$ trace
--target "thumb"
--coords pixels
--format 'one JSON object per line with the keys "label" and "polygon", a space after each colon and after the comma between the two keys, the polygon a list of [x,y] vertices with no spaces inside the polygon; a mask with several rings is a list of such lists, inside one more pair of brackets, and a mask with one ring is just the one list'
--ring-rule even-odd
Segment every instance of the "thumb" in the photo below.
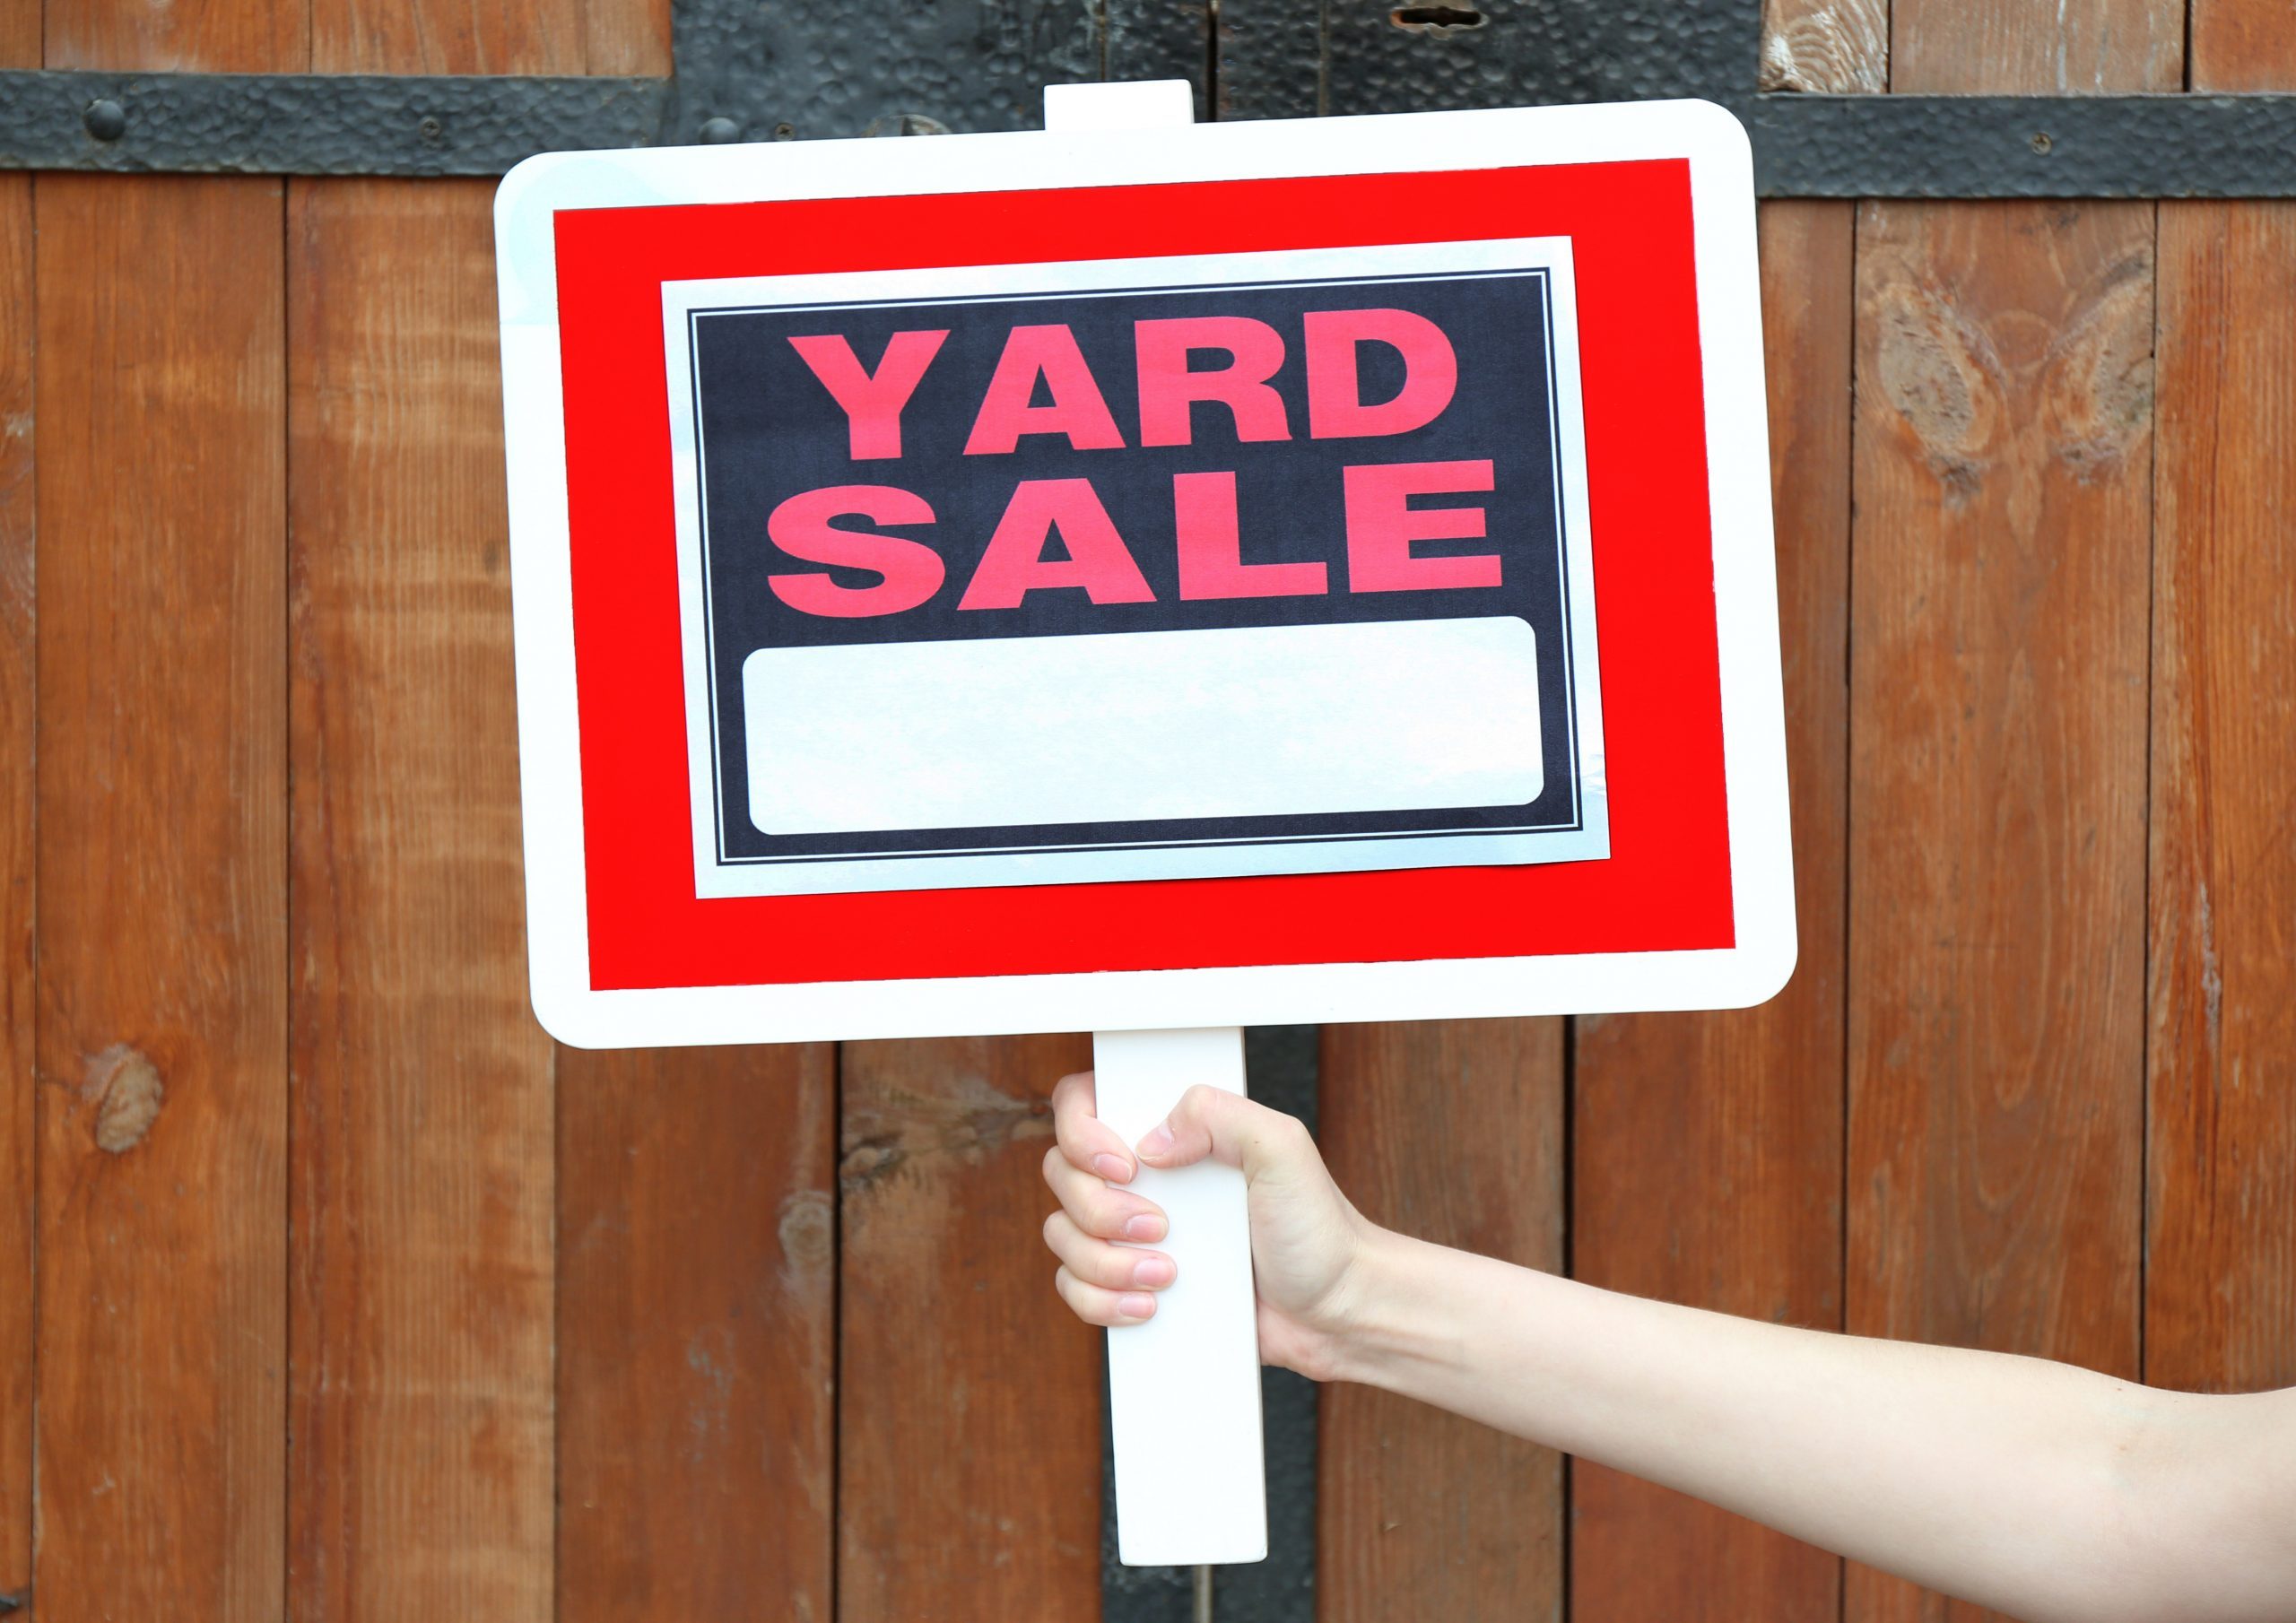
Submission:
{"label": "thumb", "polygon": [[1137,1149],[1141,1159],[1152,1167],[1173,1170],[1208,1158],[1245,1171],[1248,1179],[1273,1168],[1309,1136],[1299,1120],[1227,1090],[1198,1083],[1189,1089],[1164,1123],[1143,1138]]}

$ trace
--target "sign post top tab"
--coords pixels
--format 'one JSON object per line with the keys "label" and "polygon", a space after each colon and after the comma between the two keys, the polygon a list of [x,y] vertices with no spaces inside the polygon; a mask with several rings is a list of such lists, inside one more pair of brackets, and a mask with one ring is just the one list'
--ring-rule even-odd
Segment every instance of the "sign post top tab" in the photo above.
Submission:
{"label": "sign post top tab", "polygon": [[1794,933],[1750,162],[1735,121],[1702,102],[1168,127],[1190,90],[1176,82],[1048,89],[1098,129],[548,156],[513,171],[498,201],[533,988],[545,1026],[571,1043],[602,1046],[1728,1006],[1765,998],[1791,969]]}

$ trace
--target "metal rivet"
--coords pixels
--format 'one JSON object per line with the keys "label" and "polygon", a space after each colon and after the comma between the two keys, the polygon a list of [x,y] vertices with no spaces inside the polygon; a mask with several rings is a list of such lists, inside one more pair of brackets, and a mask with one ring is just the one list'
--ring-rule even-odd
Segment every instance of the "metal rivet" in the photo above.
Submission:
{"label": "metal rivet", "polygon": [[2038,155],[2047,155],[2052,150],[2053,141],[2048,134],[2043,132],[2037,132],[2030,139],[2031,149]]}
{"label": "metal rivet", "polygon": [[418,125],[418,131],[423,142],[435,143],[443,137],[443,126],[437,117],[426,116],[421,119]]}
{"label": "metal rivet", "polygon": [[741,127],[733,118],[717,115],[701,123],[698,133],[700,141],[704,143],[728,143],[740,140]]}
{"label": "metal rivet", "polygon": [[126,117],[124,109],[117,101],[108,99],[100,99],[90,103],[84,111],[83,121],[88,133],[98,141],[111,142],[119,139],[126,130]]}

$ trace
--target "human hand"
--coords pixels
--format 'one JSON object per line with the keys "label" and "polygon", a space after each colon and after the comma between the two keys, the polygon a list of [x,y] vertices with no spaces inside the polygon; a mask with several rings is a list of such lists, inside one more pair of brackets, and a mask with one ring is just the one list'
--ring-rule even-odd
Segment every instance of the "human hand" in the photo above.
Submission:
{"label": "human hand", "polygon": [[1114,1327],[1139,1323],[1155,1313],[1155,1296],[1177,1277],[1171,1257],[1141,1246],[1164,1239],[1169,1225],[1161,1208],[1127,1187],[1140,1164],[1169,1171],[1210,1158],[1242,1169],[1247,1178],[1261,1358],[1317,1379],[1327,1378],[1355,1302],[1358,1264],[1378,1230],[1360,1215],[1334,1184],[1304,1124],[1239,1096],[1201,1085],[1190,1089],[1163,1124],[1148,1134],[1135,1151],[1097,1116],[1093,1074],[1083,1072],[1063,1078],[1053,1095],[1057,1144],[1047,1153],[1043,1176],[1060,1203],[1043,1226],[1046,1242],[1061,1262],[1055,1286],[1066,1305],[1089,1324]]}

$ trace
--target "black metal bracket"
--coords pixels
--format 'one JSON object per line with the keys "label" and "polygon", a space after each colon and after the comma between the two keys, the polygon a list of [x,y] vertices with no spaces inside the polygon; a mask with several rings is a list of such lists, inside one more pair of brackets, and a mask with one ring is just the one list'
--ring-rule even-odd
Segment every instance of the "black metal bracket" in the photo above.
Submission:
{"label": "black metal bracket", "polygon": [[1759,189],[1766,195],[1912,197],[2281,197],[2296,195],[2296,94],[1966,97],[1757,93],[1761,0],[1514,0],[1483,10],[1317,0],[909,0],[870,9],[735,0],[674,0],[670,78],[124,74],[81,71],[0,72],[0,169],[340,175],[498,175],[535,152],[730,141],[1030,128],[1046,82],[1176,76],[1195,80],[1206,112],[1225,117],[1701,95],[1732,107],[1753,134]]}

